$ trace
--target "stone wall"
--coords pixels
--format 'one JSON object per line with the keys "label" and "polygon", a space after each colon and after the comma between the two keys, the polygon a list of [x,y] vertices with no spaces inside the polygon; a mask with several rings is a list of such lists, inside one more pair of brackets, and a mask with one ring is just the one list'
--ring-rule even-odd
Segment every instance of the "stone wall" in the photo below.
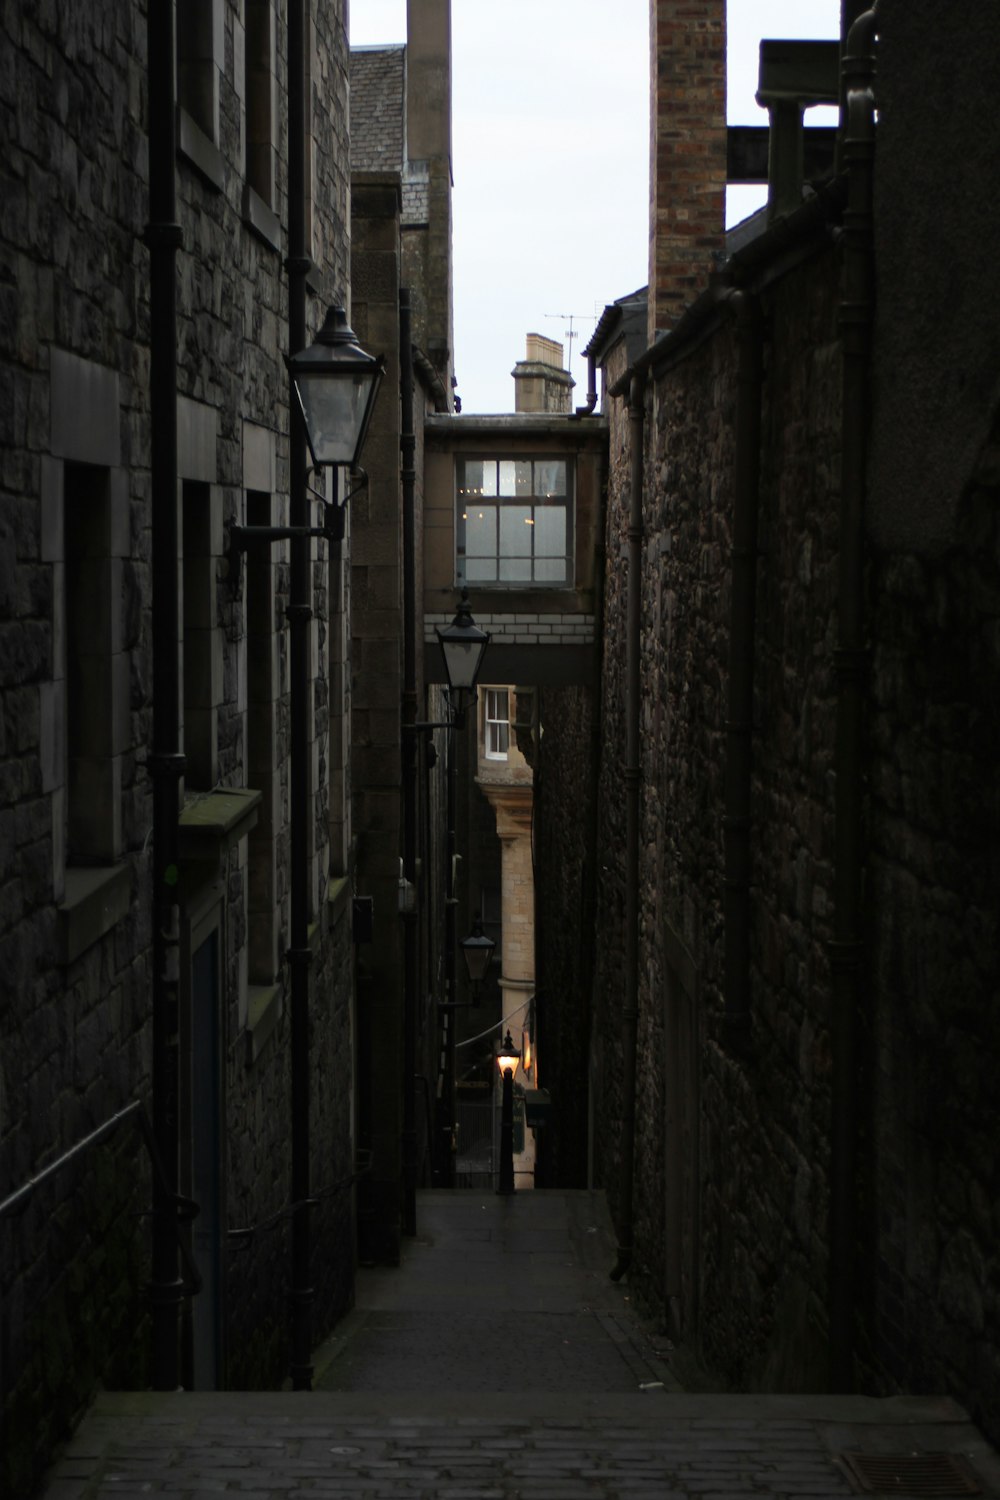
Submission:
{"label": "stone wall", "polygon": [[[723,1034],[723,832],[728,670],[736,338],[727,318],[677,368],[651,383],[645,406],[645,488],[642,543],[640,929],[633,1283],[639,1296],[728,1380],[744,1385],[803,1386],[822,1378],[828,1112],[824,942],[829,937],[831,665],[839,395],[834,261],[829,257],[789,273],[765,298],[769,334],[762,445],[752,806],[753,892],[752,1046],[748,1055],[734,1053]],[[620,1107],[619,1023],[624,907],[624,598],[628,468],[623,409],[612,432],[601,763],[597,1019],[601,1051],[596,1160],[614,1202]]]}
{"label": "stone wall", "polygon": [[588,1184],[588,1112],[591,991],[595,943],[594,785],[590,770],[593,763],[595,736],[592,690],[582,687],[538,689],[539,735],[535,779],[534,863],[537,870],[559,872],[558,878],[535,881],[535,934],[537,1042],[540,1086],[549,1090],[552,1106],[547,1124],[537,1132],[538,1186],[580,1189]]}
{"label": "stone wall", "polygon": [[[6,138],[0,266],[1,447],[0,494],[0,990],[0,1181],[12,1188],[134,1099],[149,1105],[151,1046],[150,773],[152,694],[149,343],[146,32],[143,6],[91,2],[57,14],[43,9],[4,18],[0,99]],[[179,510],[187,543],[181,572],[187,811],[248,782],[247,560],[238,584],[224,558],[227,523],[247,518],[247,492],[264,498],[268,520],[287,520],[286,205],[285,28],[274,7],[263,65],[247,36],[245,6],[215,0],[197,59],[208,88],[180,111],[176,181],[183,246],[177,257]],[[267,753],[257,827],[181,867],[181,951],[189,961],[202,931],[218,931],[220,1139],[226,1142],[221,1208],[228,1376],[245,1384],[279,1383],[287,1366],[287,1231],[263,1227],[289,1200],[286,1002],[288,807],[287,545],[273,553],[269,602]],[[130,1124],[5,1221],[0,1357],[11,1491],[21,1493],[98,1382],[147,1381],[148,1175],[137,1132]],[[312,972],[314,1185],[330,1192],[316,1212],[316,1340],[350,1301],[352,1275],[350,1098],[352,971],[344,901],[327,913],[329,719],[326,545],[315,543],[310,886],[316,937]],[[311,222],[310,327],[319,322],[328,286],[348,286],[346,19],[339,4],[313,8],[308,45]],[[248,908],[269,927],[271,973],[263,983],[248,961]],[[188,1182],[192,1100],[185,1074],[181,1094],[182,1184]],[[272,138],[252,171],[250,146],[264,89]],[[75,626],[81,588],[91,600],[92,637]],[[90,690],[95,654],[107,659],[107,685]],[[254,882],[270,867],[266,900],[255,905]],[[254,1236],[226,1242],[226,1231],[257,1226]],[[193,55],[185,33],[181,72]],[[83,795],[93,772],[100,795]]]}
{"label": "stone wall", "polygon": [[[843,367],[839,254],[819,238],[770,276],[764,250],[735,268],[759,289],[764,331],[750,822],[750,1035],[742,1046],[725,1025],[725,790],[734,426],[738,395],[736,330],[719,310],[668,367],[653,360],[645,402],[641,676],[640,974],[632,1283],[638,1296],[722,1383],[749,1389],[826,1389],[844,1327],[830,1327],[834,1085],[839,1059],[832,1048],[837,682]],[[987,159],[978,122],[996,19],[969,12],[976,43],[956,40],[938,57],[926,6],[881,6],[875,213],[876,288],[865,523],[863,732],[861,749],[863,954],[855,1056],[847,1061],[848,1144],[857,1228],[851,1327],[856,1384],[871,1393],[905,1390],[951,1394],[995,1435],[1000,1358],[996,1340],[997,1064],[1000,1048],[996,1003],[998,798],[996,785],[998,428],[991,283],[979,257],[997,218],[994,200],[968,187]],[[628,502],[623,400],[613,403],[599,777],[596,1171],[618,1211],[623,1109],[619,981],[623,960],[625,571],[620,564]],[[928,100],[944,79],[962,110],[940,138]],[[944,243],[971,246],[952,280]],[[900,224],[906,223],[906,267],[899,261]]]}

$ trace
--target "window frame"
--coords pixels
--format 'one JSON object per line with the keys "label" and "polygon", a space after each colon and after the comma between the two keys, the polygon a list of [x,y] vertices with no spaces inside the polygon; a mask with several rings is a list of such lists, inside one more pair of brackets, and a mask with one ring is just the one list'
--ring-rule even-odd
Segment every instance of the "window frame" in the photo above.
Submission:
{"label": "window frame", "polygon": [[[495,451],[456,455],[454,474],[454,567],[456,585],[487,589],[569,590],[575,585],[575,465],[573,455],[556,452],[534,453],[513,452],[500,454]],[[469,553],[468,501],[476,489],[466,482],[466,465],[495,465],[491,490],[487,473],[483,473],[483,510],[493,510],[493,551]],[[558,553],[535,550],[539,513],[563,511],[565,551]],[[528,548],[515,551],[504,549],[504,518],[519,510],[530,512],[522,518],[531,529]],[[564,494],[539,490],[538,469],[551,463],[563,466]],[[493,577],[473,576],[469,568],[470,557],[484,566],[492,561]],[[512,492],[504,493],[505,480],[501,466],[513,466]],[[519,466],[531,465],[531,478],[528,488],[518,490],[524,476],[518,472]],[[562,563],[560,577],[538,576],[558,563]],[[510,576],[513,571],[527,566],[526,576]],[[506,563],[508,576],[501,576]]]}
{"label": "window frame", "polygon": [[[508,688],[486,687],[484,691],[484,757],[488,760],[506,763],[509,757],[510,733],[510,714],[509,692]],[[502,719],[497,713],[491,714],[491,700],[502,696],[504,700],[504,713]],[[497,740],[502,738],[504,742],[502,749],[491,749],[491,732],[494,728],[498,731]]]}

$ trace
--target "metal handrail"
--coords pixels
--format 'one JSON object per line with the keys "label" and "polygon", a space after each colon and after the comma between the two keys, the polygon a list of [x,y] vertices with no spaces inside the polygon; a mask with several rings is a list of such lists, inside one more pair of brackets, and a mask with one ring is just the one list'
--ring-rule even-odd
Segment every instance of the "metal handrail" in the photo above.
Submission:
{"label": "metal handrail", "polygon": [[149,1156],[152,1169],[166,1200],[172,1201],[178,1216],[172,1220],[180,1254],[189,1278],[185,1291],[195,1295],[202,1289],[202,1278],[180,1231],[180,1221],[191,1222],[199,1213],[199,1205],[191,1199],[171,1190],[162,1164],[151,1124],[143,1102],[136,1099],[71,1147],[0,1202],[0,1219],[16,1210],[43,1184],[58,1174],[65,1166],[108,1137],[123,1124],[132,1118],[138,1126]]}

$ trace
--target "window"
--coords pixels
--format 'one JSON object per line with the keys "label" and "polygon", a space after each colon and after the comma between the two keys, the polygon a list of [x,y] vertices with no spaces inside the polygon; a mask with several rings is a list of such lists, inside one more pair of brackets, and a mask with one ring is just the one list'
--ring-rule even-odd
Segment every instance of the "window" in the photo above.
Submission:
{"label": "window", "polygon": [[182,490],[182,561],[181,576],[183,639],[183,732],[186,761],[185,784],[188,789],[211,790],[218,778],[218,709],[222,699],[222,646],[217,624],[216,571],[217,559],[212,552],[213,486],[185,479]]}
{"label": "window", "polygon": [[219,79],[223,61],[224,13],[220,0],[177,0],[176,21],[178,103],[211,142],[217,144],[219,139]]}
{"label": "window", "polygon": [[485,716],[485,754],[487,759],[506,760],[509,746],[509,722],[508,691],[504,689],[491,689],[486,689]]}
{"label": "window", "polygon": [[480,585],[566,587],[572,584],[573,538],[572,476],[569,462],[562,458],[481,458],[456,460],[456,582]]}
{"label": "window", "polygon": [[246,161],[247,181],[267,206],[274,207],[274,143],[276,135],[274,115],[276,90],[273,81],[275,45],[275,15],[271,0],[247,0],[246,15],[246,111],[247,145]]}
{"label": "window", "polygon": [[[281,809],[280,766],[275,728],[279,717],[277,694],[278,661],[275,598],[275,564],[270,546],[254,545],[245,552],[246,582],[247,743],[247,785],[263,794],[257,822],[249,835],[249,898],[248,973],[252,984],[272,985],[280,968],[279,941],[280,899],[277,854]],[[250,490],[247,494],[247,520],[249,525],[271,525],[271,495]]]}
{"label": "window", "polygon": [[77,864],[111,863],[121,853],[120,757],[116,756],[116,708],[121,711],[115,667],[122,659],[118,651],[116,613],[120,608],[121,588],[120,571],[111,555],[111,499],[108,469],[67,462],[65,469],[64,548],[68,563],[65,569],[66,731],[66,760],[67,860]]}

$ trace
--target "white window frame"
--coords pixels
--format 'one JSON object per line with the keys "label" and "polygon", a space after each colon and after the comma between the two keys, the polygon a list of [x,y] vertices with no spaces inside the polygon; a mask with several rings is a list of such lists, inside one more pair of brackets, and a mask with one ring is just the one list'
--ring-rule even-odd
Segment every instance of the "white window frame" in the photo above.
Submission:
{"label": "white window frame", "polygon": [[[510,734],[509,707],[509,690],[505,688],[486,688],[484,708],[484,757],[489,760],[506,762],[508,757]],[[503,698],[502,711],[500,702]]]}

